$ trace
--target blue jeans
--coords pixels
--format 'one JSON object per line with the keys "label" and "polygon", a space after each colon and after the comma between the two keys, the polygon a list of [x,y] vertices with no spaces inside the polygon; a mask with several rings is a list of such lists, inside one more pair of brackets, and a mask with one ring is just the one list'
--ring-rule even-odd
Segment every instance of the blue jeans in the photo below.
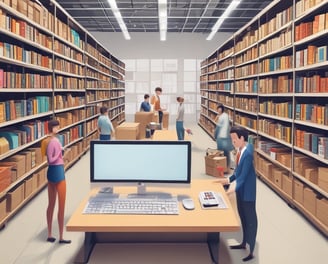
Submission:
{"label": "blue jeans", "polygon": [[232,143],[231,138],[219,138],[219,137],[216,139],[217,143],[217,149],[223,151],[225,156],[227,160],[227,168],[229,169],[231,165],[230,162],[230,151],[233,150],[233,146]]}
{"label": "blue jeans", "polygon": [[103,140],[110,140],[111,139],[111,135],[104,135],[100,134],[100,138],[98,139]]}
{"label": "blue jeans", "polygon": [[183,121],[176,121],[176,129],[178,140],[184,140],[184,135],[185,133],[184,128]]}

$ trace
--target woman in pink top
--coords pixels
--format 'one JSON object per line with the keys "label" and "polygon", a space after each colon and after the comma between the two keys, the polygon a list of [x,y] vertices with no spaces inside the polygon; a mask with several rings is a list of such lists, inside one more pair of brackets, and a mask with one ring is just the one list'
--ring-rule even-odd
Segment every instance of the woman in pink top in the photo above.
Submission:
{"label": "woman in pink top", "polygon": [[59,129],[59,124],[58,120],[50,120],[48,123],[48,129],[50,134],[48,138],[43,143],[43,147],[46,148],[46,152],[48,163],[47,180],[48,178],[48,199],[49,201],[47,211],[47,217],[48,235],[47,242],[54,242],[56,239],[52,235],[52,224],[54,209],[56,201],[57,195],[58,193],[58,213],[59,235],[59,243],[66,244],[71,243],[71,240],[66,240],[63,238],[64,220],[64,213],[66,197],[66,184],[64,168],[64,162],[62,154],[63,148],[60,142],[56,136]]}

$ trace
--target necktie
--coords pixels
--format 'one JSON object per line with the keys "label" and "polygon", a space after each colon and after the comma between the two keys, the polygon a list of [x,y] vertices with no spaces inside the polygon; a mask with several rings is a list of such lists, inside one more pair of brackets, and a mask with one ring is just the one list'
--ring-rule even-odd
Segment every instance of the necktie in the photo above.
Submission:
{"label": "necktie", "polygon": [[239,161],[241,153],[242,152],[238,151],[236,157],[236,166],[238,166]]}

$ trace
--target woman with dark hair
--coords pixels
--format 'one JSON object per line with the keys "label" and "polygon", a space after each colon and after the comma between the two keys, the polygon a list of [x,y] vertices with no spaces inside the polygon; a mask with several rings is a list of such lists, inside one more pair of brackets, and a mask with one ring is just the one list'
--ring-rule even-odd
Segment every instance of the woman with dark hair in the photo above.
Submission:
{"label": "woman with dark hair", "polygon": [[56,136],[58,132],[59,128],[59,120],[50,120],[48,123],[49,138],[48,136],[42,143],[41,148],[42,153],[46,153],[48,164],[47,178],[48,182],[48,205],[46,214],[47,218],[48,236],[47,241],[52,243],[55,242],[56,238],[52,236],[52,223],[54,210],[57,197],[58,195],[58,211],[59,239],[59,243],[63,244],[67,244],[71,243],[71,240],[65,240],[63,237],[64,223],[64,214],[66,198],[66,184],[64,168],[63,151],[64,150],[60,142]]}

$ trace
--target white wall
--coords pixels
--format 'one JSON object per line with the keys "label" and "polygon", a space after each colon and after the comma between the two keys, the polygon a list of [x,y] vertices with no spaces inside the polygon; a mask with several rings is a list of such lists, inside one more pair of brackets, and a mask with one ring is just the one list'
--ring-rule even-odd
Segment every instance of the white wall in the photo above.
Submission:
{"label": "white wall", "polygon": [[[229,33],[220,33],[210,41],[206,40],[207,35],[198,33],[167,33],[167,41],[160,41],[159,33],[131,33],[131,40],[125,40],[122,33],[114,33],[92,32],[92,35],[110,51],[115,56],[126,63],[126,85],[127,89],[126,96],[126,116],[128,121],[133,121],[133,117],[143,99],[143,94],[146,93],[152,94],[156,86],[163,87],[162,103],[167,107],[170,114],[170,124],[174,123],[176,110],[176,96],[185,96],[185,118],[186,122],[197,122],[200,105],[199,86],[200,62],[214,51],[226,40],[232,35]],[[163,70],[154,69],[153,64],[160,65]]]}

